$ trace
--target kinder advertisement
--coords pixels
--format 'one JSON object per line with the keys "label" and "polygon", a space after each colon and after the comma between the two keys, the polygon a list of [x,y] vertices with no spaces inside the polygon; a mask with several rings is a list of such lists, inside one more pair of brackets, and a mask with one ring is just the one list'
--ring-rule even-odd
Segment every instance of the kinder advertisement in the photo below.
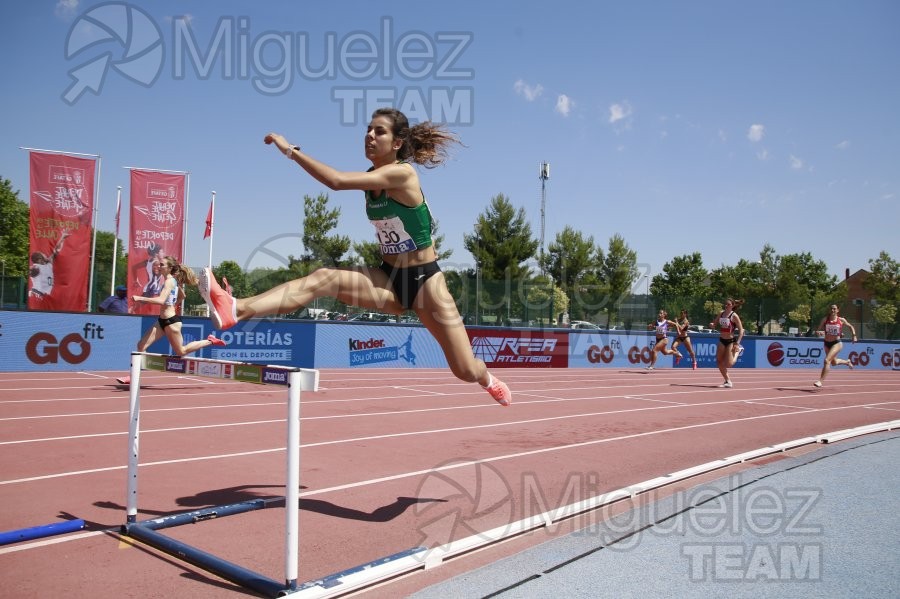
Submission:
{"label": "kinder advertisement", "polygon": [[447,368],[447,362],[439,345],[424,327],[410,327],[394,325],[365,325],[317,324],[315,338],[315,368],[335,367],[398,368],[424,367],[429,368]]}
{"label": "kinder advertisement", "polygon": [[483,360],[489,368],[505,367],[558,368],[565,368],[569,366],[569,334],[557,332],[495,329],[467,329],[474,355]]}
{"label": "kinder advertisement", "polygon": [[130,366],[130,354],[141,334],[141,319],[124,316],[83,315],[22,312],[0,312],[0,353],[3,357],[2,371],[80,371],[126,369]]}

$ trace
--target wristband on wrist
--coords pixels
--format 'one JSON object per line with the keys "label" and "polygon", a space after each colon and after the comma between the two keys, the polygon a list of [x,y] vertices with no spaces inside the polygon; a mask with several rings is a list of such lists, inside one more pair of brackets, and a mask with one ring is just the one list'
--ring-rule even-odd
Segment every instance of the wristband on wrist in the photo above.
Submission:
{"label": "wristband on wrist", "polygon": [[293,145],[295,146],[289,146],[285,151],[285,156],[289,158],[290,160],[293,156],[293,152],[296,150],[298,151],[300,150],[300,146]]}

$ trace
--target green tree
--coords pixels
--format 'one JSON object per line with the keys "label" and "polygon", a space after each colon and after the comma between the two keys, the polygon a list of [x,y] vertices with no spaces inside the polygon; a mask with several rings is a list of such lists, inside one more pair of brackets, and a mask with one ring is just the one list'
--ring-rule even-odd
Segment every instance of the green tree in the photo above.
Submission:
{"label": "green tree", "polygon": [[877,259],[869,259],[870,274],[863,283],[863,287],[872,293],[874,297],[880,304],[900,302],[900,262],[894,261],[886,251],[882,251]]}
{"label": "green tree", "polygon": [[[539,243],[533,236],[523,208],[515,209],[507,197],[500,194],[492,199],[489,207],[476,219],[475,233],[463,235],[464,247],[474,256],[480,279],[480,296],[478,300],[478,312],[494,312],[501,321],[503,316],[522,315],[519,305],[525,297],[525,291],[520,285],[530,278],[531,269],[525,262],[534,258]],[[511,304],[516,304],[515,310]]]}
{"label": "green tree", "polygon": [[703,311],[708,317],[710,323],[714,323],[717,317],[722,311],[724,307],[724,303],[716,300],[708,300],[704,302]]}
{"label": "green tree", "polygon": [[527,221],[524,208],[515,209],[507,197],[501,194],[493,198],[487,210],[477,218],[473,235],[464,234],[464,247],[474,256],[482,271],[485,278],[492,280],[502,280],[505,276],[515,280],[524,280],[530,275],[531,269],[525,263],[534,257],[538,247],[539,241],[533,238],[530,225]]}
{"label": "green tree", "polygon": [[639,274],[637,267],[637,253],[629,247],[621,235],[616,234],[610,238],[605,258],[600,267],[599,278],[607,287],[610,300],[606,307],[607,319],[607,327],[616,319],[621,301],[629,294]]}
{"label": "green tree", "polygon": [[28,257],[30,233],[29,228],[29,205],[19,199],[19,192],[12,189],[12,184],[9,180],[0,178],[0,259],[4,264],[6,276],[26,277],[29,268]]}
{"label": "green tree", "polygon": [[585,319],[584,306],[579,302],[571,300],[577,293],[580,282],[584,281],[587,274],[596,271],[600,265],[595,261],[596,249],[592,235],[586,239],[581,232],[574,230],[571,226],[566,226],[549,245],[542,262],[542,267],[555,283],[559,286],[569,299],[569,305],[572,319]]}
{"label": "green tree", "polygon": [[288,268],[281,268],[277,269],[260,267],[254,269],[245,275],[245,281],[249,291],[248,295],[256,295],[289,281],[297,277],[297,272]]}
{"label": "green tree", "polygon": [[453,249],[442,249],[445,241],[445,235],[439,232],[439,221],[435,218],[433,221],[433,226],[432,237],[437,260],[442,261],[449,259],[453,253]]}
{"label": "green tree", "polygon": [[880,335],[882,338],[889,339],[893,338],[893,330],[897,322],[897,307],[893,304],[881,304],[872,309],[871,315],[877,326],[880,330]]}
{"label": "green tree", "polygon": [[305,250],[299,261],[304,266],[301,270],[304,275],[321,266],[340,266],[345,264],[344,256],[351,247],[351,241],[348,236],[328,234],[337,228],[341,211],[340,207],[329,209],[328,205],[329,199],[328,194],[321,193],[315,198],[304,196],[304,216],[302,242]]}
{"label": "green tree", "polygon": [[556,315],[569,312],[569,299],[560,287],[555,285],[551,278],[544,275],[539,275],[525,285],[527,290],[525,294],[526,308],[525,314],[529,320],[535,321],[541,325],[547,325],[554,326]]}
{"label": "green tree", "polygon": [[650,289],[659,306],[665,308],[672,318],[676,317],[683,308],[690,314],[700,314],[703,308],[703,303],[710,297],[709,274],[703,264],[700,252],[695,252],[691,254],[675,257],[672,261],[664,264],[662,273],[655,275],[652,279]]}
{"label": "green tree", "polygon": [[375,242],[363,241],[361,242],[354,242],[352,246],[353,250],[356,255],[356,262],[373,268],[379,266],[382,261],[380,246]]}
{"label": "green tree", "polygon": [[[844,288],[838,285],[836,277],[829,275],[827,265],[822,261],[816,260],[809,252],[779,256],[773,247],[766,243],[762,250],[758,261],[739,260],[735,266],[723,266],[710,272],[710,286],[713,297],[743,299],[747,302],[742,311],[742,319],[747,330],[761,332],[765,323],[772,319],[784,319],[801,328],[811,328],[814,324],[809,319],[814,314],[823,313],[828,304],[841,301]],[[803,314],[807,314],[807,321],[802,323],[797,319]]]}
{"label": "green tree", "polygon": [[837,288],[837,277],[828,274],[828,267],[823,261],[815,260],[809,252],[781,256],[776,281],[776,296],[789,313],[799,314],[804,311],[800,308],[804,305],[808,316],[805,322],[794,321],[800,329],[813,329],[812,314],[825,313],[829,304],[843,300],[841,293],[845,288]]}
{"label": "green tree", "polygon": [[[100,302],[111,294],[110,286],[113,281],[112,277],[114,233],[97,230],[94,255],[93,284],[93,299],[91,303],[92,307],[96,307]],[[116,252],[114,285],[126,284],[127,256],[124,252],[122,240],[116,240],[115,247]]]}
{"label": "green tree", "polygon": [[882,251],[877,259],[869,259],[870,274],[863,282],[863,287],[873,294],[873,298],[878,305],[872,312],[872,317],[881,328],[883,337],[891,339],[896,337],[897,331],[896,315],[900,306],[900,263],[892,259],[886,251]]}

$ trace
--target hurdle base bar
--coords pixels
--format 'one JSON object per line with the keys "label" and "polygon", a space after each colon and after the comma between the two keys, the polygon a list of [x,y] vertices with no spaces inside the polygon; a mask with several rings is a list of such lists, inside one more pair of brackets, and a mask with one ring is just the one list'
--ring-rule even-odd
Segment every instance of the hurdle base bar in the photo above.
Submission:
{"label": "hurdle base bar", "polygon": [[259,499],[249,501],[206,508],[135,522],[128,523],[123,526],[123,531],[126,535],[129,528],[136,525],[143,526],[155,531],[185,524],[193,524],[205,521],[265,508],[267,504],[266,500]]}
{"label": "hurdle base bar", "polygon": [[268,597],[279,597],[289,592],[290,587],[284,583],[279,582],[179,541],[170,538],[147,526],[138,523],[127,525],[127,535],[136,539],[218,576],[224,579]]}
{"label": "hurdle base bar", "polygon": [[85,525],[84,519],[76,519],[67,521],[57,522],[45,525],[8,531],[0,533],[0,545],[4,545],[22,541],[31,540],[67,533],[83,529]]}
{"label": "hurdle base bar", "polygon": [[378,582],[383,582],[418,569],[424,569],[424,562],[419,555],[427,549],[421,546],[409,549],[318,579],[309,581],[299,585],[296,592],[299,599],[313,598],[323,596],[330,596],[335,593],[344,594],[370,587]]}

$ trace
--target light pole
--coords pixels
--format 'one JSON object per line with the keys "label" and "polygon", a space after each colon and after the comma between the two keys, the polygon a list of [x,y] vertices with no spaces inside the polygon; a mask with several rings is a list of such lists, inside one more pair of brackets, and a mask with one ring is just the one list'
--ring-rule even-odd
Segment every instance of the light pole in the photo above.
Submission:
{"label": "light pole", "polygon": [[0,277],[0,309],[2,309],[5,304],[5,277],[6,279],[5,270],[5,259],[0,259],[0,262],[2,262],[2,277]]}
{"label": "light pole", "polygon": [[762,314],[762,298],[760,298],[758,306],[757,333],[758,335],[762,335],[764,333],[763,329]]}
{"label": "light pole", "polygon": [[480,279],[481,275],[480,262],[481,236],[481,227],[479,223],[476,227],[476,243],[475,266],[476,287],[475,302],[475,325],[478,326],[479,322],[480,292]]}
{"label": "light pole", "polygon": [[550,177],[550,162],[542,162],[540,166],[541,194],[541,213],[540,244],[540,266],[542,275],[544,273],[544,246],[545,224],[546,189],[546,182]]}

